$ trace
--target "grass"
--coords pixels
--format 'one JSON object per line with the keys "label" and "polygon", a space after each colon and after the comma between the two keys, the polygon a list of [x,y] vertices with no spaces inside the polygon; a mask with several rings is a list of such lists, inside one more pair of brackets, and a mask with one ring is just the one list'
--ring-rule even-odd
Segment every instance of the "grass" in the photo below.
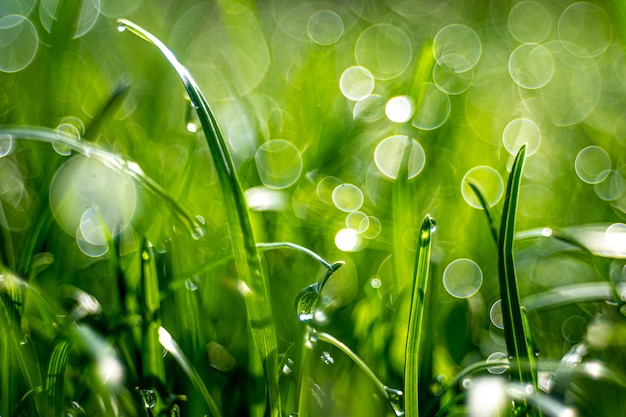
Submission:
{"label": "grass", "polygon": [[[419,8],[385,1],[343,4],[167,1],[133,7],[108,1],[89,13],[90,2],[62,0],[54,11],[44,2],[6,3],[19,26],[1,26],[0,87],[0,414],[4,416],[333,416],[620,416],[626,387],[624,299],[626,244],[622,103],[625,93],[621,7],[589,3],[447,3]],[[519,44],[542,45],[552,58],[553,72],[542,86],[543,66],[516,67]],[[528,32],[513,7],[535,7],[536,31]],[[577,38],[569,26],[581,12],[595,24],[579,29],[588,36]],[[361,83],[351,84],[345,70],[359,64]],[[395,96],[410,109],[384,105]],[[552,24],[540,41],[541,17]],[[26,62],[32,44],[34,60]]]}

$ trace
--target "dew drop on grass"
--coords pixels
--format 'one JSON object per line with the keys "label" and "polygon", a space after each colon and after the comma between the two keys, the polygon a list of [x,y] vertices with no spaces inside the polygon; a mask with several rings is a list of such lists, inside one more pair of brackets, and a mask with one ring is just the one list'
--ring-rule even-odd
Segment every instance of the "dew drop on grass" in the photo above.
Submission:
{"label": "dew drop on grass", "polygon": [[0,71],[10,73],[17,72],[27,67],[33,60],[38,50],[39,40],[35,27],[26,17],[16,14],[10,14],[0,18]]}
{"label": "dew drop on grass", "polygon": [[197,286],[192,279],[187,279],[185,282],[185,286],[187,290],[192,291],[192,292],[197,290],[198,288]]}
{"label": "dew drop on grass", "polygon": [[321,45],[331,45],[338,41],[343,34],[344,28],[343,20],[338,14],[331,10],[320,10],[311,15],[307,24],[307,32],[312,41]]}
{"label": "dew drop on grass", "polygon": [[293,373],[293,369],[294,363],[292,359],[288,358],[287,359],[284,364],[281,371],[283,375],[289,375]]}
{"label": "dew drop on grass", "polygon": [[449,264],[444,271],[443,276],[443,284],[447,292],[454,297],[459,298],[468,298],[475,294],[480,288],[482,284],[483,278],[482,272],[480,268],[473,260],[462,258],[454,261]]}
{"label": "dew drop on grass", "polygon": [[334,364],[335,360],[334,359],[329,352],[325,351],[324,351],[321,356],[322,361],[327,365],[331,365]]}
{"label": "dew drop on grass", "polygon": [[298,320],[304,323],[307,323],[313,320],[315,308],[317,302],[319,298],[319,283],[314,283],[303,289],[298,295],[295,303]]}
{"label": "dew drop on grass", "polygon": [[157,397],[153,389],[138,389],[138,391],[144,403],[145,408],[147,408],[151,409],[155,407],[157,402]]}
{"label": "dew drop on grass", "polygon": [[538,126],[532,120],[525,118],[518,118],[508,123],[503,132],[502,139],[504,146],[509,153],[514,156],[516,155],[523,144],[527,145],[526,157],[527,157],[535,153],[539,147],[541,142],[541,133]]}
{"label": "dew drop on grass", "polygon": [[292,144],[285,140],[279,139],[275,139],[267,142],[260,146],[255,155],[255,160],[259,176],[264,185],[270,188],[279,189],[287,188],[298,180],[301,174],[303,165],[300,151]]}
{"label": "dew drop on grass", "polygon": [[363,194],[359,188],[352,184],[340,184],[332,191],[332,201],[339,210],[346,212],[353,212],[359,209],[363,203]]}
{"label": "dew drop on grass", "polygon": [[308,325],[305,333],[305,337],[304,344],[307,349],[314,349],[316,345],[318,340],[317,331],[309,326]]}
{"label": "dew drop on grass", "polygon": [[536,1],[522,1],[514,6],[509,13],[507,21],[508,29],[512,36],[518,41],[522,43],[538,43],[544,41],[549,35],[552,28],[552,18],[548,10],[540,3]]}
{"label": "dew drop on grass", "polygon": [[611,161],[609,155],[603,148],[596,146],[588,146],[579,152],[575,160],[575,170],[579,178],[584,182],[590,184],[595,184],[604,181],[608,175],[611,165]]}
{"label": "dew drop on grass", "polygon": [[461,183],[461,191],[464,199],[469,205],[477,209],[482,209],[480,202],[469,185],[468,181],[471,180],[479,186],[484,196],[489,207],[493,206],[499,201],[503,194],[503,180],[499,173],[491,167],[487,166],[478,166],[469,170],[465,175]]}
{"label": "dew drop on grass", "polygon": [[508,63],[508,70],[511,77],[516,84],[521,87],[527,89],[537,89],[543,87],[550,81],[553,76],[555,68],[554,60],[550,51],[542,45],[532,43],[530,44],[523,44],[519,46],[511,53]]}
{"label": "dew drop on grass", "polygon": [[415,127],[421,130],[433,130],[439,127],[445,123],[449,116],[451,111],[451,103],[448,95],[443,92],[433,83],[425,83],[422,85],[421,102],[415,110],[411,124]]}
{"label": "dew drop on grass", "polygon": [[[495,352],[490,354],[486,360],[487,365],[488,364],[496,362],[507,362],[507,355],[502,352]],[[492,374],[502,374],[506,371],[507,367],[502,365],[492,366],[487,368],[488,372]]]}
{"label": "dew drop on grass", "polygon": [[455,73],[462,73],[470,70],[476,65],[481,55],[482,49],[481,41],[476,32],[467,26],[460,24],[451,24],[441,29],[436,35],[433,41],[433,55],[438,64]]}
{"label": "dew drop on grass", "polygon": [[384,386],[384,389],[387,395],[387,399],[389,402],[396,416],[399,417],[404,416],[405,411],[404,410],[404,395],[403,391],[396,389],[390,387]]}
{"label": "dew drop on grass", "polygon": [[369,27],[360,34],[357,40],[355,48],[355,55],[358,65],[369,69],[375,78],[381,80],[388,80],[399,76],[407,69],[412,57],[412,47],[410,39],[403,30],[391,24],[381,23]]}
{"label": "dew drop on grass", "polygon": [[403,135],[393,135],[382,140],[377,146],[374,153],[374,161],[378,169],[386,176],[392,179],[396,179],[401,168],[402,158],[405,148],[408,144],[410,147],[408,162],[408,178],[410,179],[418,175],[424,167],[425,163],[425,154],[423,148],[418,142]]}
{"label": "dew drop on grass", "polygon": [[582,58],[590,58],[598,56],[606,50],[611,42],[612,38],[612,26],[610,18],[602,8],[597,5],[587,2],[577,2],[566,8],[561,15],[558,22],[558,35],[564,46],[570,53]]}
{"label": "dew drop on grass", "polygon": [[398,123],[402,123],[406,122],[411,119],[413,115],[414,109],[413,105],[409,97],[405,96],[397,96],[390,99],[387,103],[385,107],[385,113],[388,119],[393,122]]}
{"label": "dew drop on grass", "polygon": [[498,300],[491,306],[489,316],[490,314],[490,319],[493,325],[500,329],[504,329],[503,317],[502,315],[501,300]]}
{"label": "dew drop on grass", "polygon": [[340,89],[343,95],[348,99],[354,101],[360,101],[365,99],[370,95],[374,88],[374,78],[370,71],[366,68],[358,66],[353,66],[346,69],[341,75],[339,83]]}

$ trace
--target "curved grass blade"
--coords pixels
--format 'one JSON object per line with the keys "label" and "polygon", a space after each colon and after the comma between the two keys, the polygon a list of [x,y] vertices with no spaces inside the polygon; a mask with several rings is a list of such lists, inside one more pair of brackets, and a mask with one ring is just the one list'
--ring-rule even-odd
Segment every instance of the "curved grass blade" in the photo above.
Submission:
{"label": "curved grass blade", "polygon": [[176,216],[187,228],[194,238],[198,238],[204,233],[202,226],[195,217],[191,215],[157,183],[151,178],[146,175],[137,163],[105,150],[95,144],[78,141],[70,135],[51,129],[40,127],[5,127],[0,130],[0,134],[10,135],[13,139],[26,140],[31,140],[53,144],[62,145],[85,156],[95,158],[113,171],[127,175],[144,189],[164,202]]}
{"label": "curved grass blade", "polygon": [[48,409],[52,411],[54,416],[63,416],[64,400],[63,394],[64,392],[65,370],[69,359],[72,346],[71,342],[65,339],[58,339],[55,343],[48,367],[45,386],[48,398]]}
{"label": "curved grass blade", "polygon": [[527,321],[521,308],[513,255],[517,206],[519,197],[522,170],[526,152],[525,143],[520,149],[514,161],[508,181],[501,221],[498,249],[498,259],[499,281],[503,322],[504,326],[505,341],[510,362],[515,371],[510,373],[511,381],[530,383],[537,389],[537,378],[536,369],[523,366],[523,363],[529,363],[534,352],[529,343],[532,339]]}
{"label": "curved grass blade", "polygon": [[382,382],[365,362],[345,344],[330,334],[323,332],[316,332],[315,334],[318,340],[331,344],[336,347],[349,357],[368,377],[373,382],[376,387],[389,403],[397,417],[404,416],[404,395],[402,391],[395,389],[389,387]]}
{"label": "curved grass blade", "polygon": [[489,205],[485,197],[484,198],[484,193],[480,185],[470,178],[466,179],[466,180],[470,188],[477,198],[485,214],[490,230],[493,239],[495,244],[498,245],[498,232],[495,226],[494,221],[489,209]]}
{"label": "curved grass blade", "polygon": [[20,400],[15,409],[11,415],[13,417],[18,417],[22,415],[26,409],[29,404],[35,401],[36,396],[43,392],[43,389],[40,385],[31,389],[25,394],[23,396]]}
{"label": "curved grass blade", "polygon": [[278,357],[277,338],[269,300],[269,284],[264,275],[256,245],[243,191],[239,182],[231,155],[215,118],[199,88],[187,70],[160,40],[139,26],[125,19],[118,20],[120,30],[128,29],[134,34],[156,46],[177,72],[198,115],[211,153],[221,186],[231,235],[235,262],[239,277],[250,291],[244,291],[244,297],[253,341],[263,363],[271,415],[277,417],[281,415],[280,396],[278,380]]}
{"label": "curved grass blade", "polygon": [[221,417],[222,415],[215,401],[208,390],[197,371],[185,355],[179,345],[172,337],[170,333],[163,327],[158,327],[158,335],[161,346],[171,354],[190,380],[194,386],[202,396],[206,403],[212,415],[216,417]]}
{"label": "curved grass blade", "polygon": [[421,227],[419,237],[419,244],[417,249],[414,276],[414,281],[411,298],[411,306],[409,316],[407,340],[406,344],[404,377],[405,381],[405,415],[409,417],[419,417],[420,404],[426,404],[428,398],[423,398],[427,392],[427,388],[430,377],[427,367],[430,362],[424,348],[433,336],[425,330],[424,315],[425,308],[429,298],[429,278],[431,243],[431,235],[435,222],[430,216],[426,214]]}

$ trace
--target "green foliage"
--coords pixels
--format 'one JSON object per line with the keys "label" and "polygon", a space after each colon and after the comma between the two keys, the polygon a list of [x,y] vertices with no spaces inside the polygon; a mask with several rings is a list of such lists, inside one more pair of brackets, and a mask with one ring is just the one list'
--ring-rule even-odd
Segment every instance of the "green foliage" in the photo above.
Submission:
{"label": "green foliage", "polygon": [[[0,415],[5,416],[239,416],[442,416],[469,415],[622,416],[626,379],[626,290],[626,162],[624,158],[626,79],[622,2],[447,2],[370,0],[341,2],[166,1],[6,0],[0,7]],[[133,32],[161,51],[119,32]]]}

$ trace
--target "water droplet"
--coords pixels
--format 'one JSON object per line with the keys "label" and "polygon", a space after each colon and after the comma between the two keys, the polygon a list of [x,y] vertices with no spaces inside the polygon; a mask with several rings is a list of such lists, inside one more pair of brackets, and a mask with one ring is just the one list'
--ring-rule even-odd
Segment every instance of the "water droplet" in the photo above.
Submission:
{"label": "water droplet", "polygon": [[309,326],[307,326],[307,329],[305,335],[305,347],[312,350],[316,345],[318,338],[317,331]]}
{"label": "water droplet", "polygon": [[127,26],[123,23],[119,23],[117,29],[120,32],[124,32],[127,28]]}
{"label": "water droplet", "polygon": [[282,374],[285,375],[289,375],[293,373],[293,367],[294,363],[292,359],[288,358],[287,359],[282,368]]}
{"label": "water droplet", "polygon": [[145,408],[149,408],[151,409],[155,407],[157,401],[157,397],[155,393],[152,389],[138,389],[138,391],[142,398],[143,399]]}
{"label": "water droplet", "polygon": [[400,417],[404,415],[404,395],[403,391],[385,386],[384,389],[387,394],[387,398],[396,416]]}
{"label": "water droplet", "polygon": [[297,412],[293,412],[289,414],[289,417],[297,417],[298,415],[298,413]]}
{"label": "water droplet", "polygon": [[198,288],[197,286],[192,279],[187,279],[185,282],[185,286],[188,290],[192,291],[196,291]]}
{"label": "water droplet", "polygon": [[310,322],[313,318],[316,303],[319,298],[319,283],[315,283],[309,286],[308,286],[302,290],[299,294],[296,299],[296,305],[295,305],[297,314],[300,321],[305,323]]}
{"label": "water droplet", "polygon": [[430,224],[430,232],[432,233],[436,231],[437,229],[437,224],[435,219],[431,217],[429,220]]}
{"label": "water droplet", "polygon": [[324,351],[321,356],[322,361],[327,365],[331,365],[334,364],[334,359],[329,352],[325,351]]}

